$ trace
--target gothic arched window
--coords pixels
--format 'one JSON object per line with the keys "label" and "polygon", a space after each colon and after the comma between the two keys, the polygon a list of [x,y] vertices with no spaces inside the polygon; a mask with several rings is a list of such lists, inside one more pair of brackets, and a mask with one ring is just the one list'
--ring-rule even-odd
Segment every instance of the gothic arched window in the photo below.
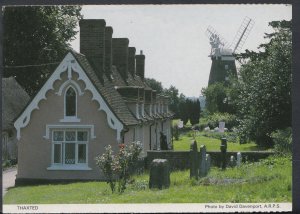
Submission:
{"label": "gothic arched window", "polygon": [[73,87],[69,87],[66,92],[65,97],[65,116],[69,117],[74,116],[76,116],[76,92]]}

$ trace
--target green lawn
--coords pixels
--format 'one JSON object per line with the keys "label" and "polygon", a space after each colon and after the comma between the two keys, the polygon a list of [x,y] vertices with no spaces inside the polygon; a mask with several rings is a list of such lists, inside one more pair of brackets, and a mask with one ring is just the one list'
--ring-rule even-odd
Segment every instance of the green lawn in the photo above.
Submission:
{"label": "green lawn", "polygon": [[171,173],[171,185],[169,189],[160,190],[156,189],[152,190],[148,188],[149,174],[146,173],[135,177],[135,182],[129,185],[123,194],[112,194],[108,185],[104,182],[82,182],[69,184],[47,185],[32,186],[11,188],[4,198],[4,204],[31,204],[35,203],[40,204],[63,203],[187,203],[191,202],[198,203],[206,203],[217,202],[221,203],[230,202],[291,202],[291,191],[292,175],[291,158],[277,158],[271,157],[260,162],[244,164],[239,168],[230,168],[225,171],[216,168],[212,168],[207,177],[201,179],[197,181],[189,179],[189,171],[177,171]]}
{"label": "green lawn", "polygon": [[[211,138],[203,136],[202,132],[199,133],[199,134],[195,136],[196,142],[197,140],[198,150],[200,147],[200,145],[205,145],[208,152],[209,151],[220,151],[220,146],[221,142],[219,139]],[[189,134],[185,133],[186,134],[181,134],[178,141],[174,140],[173,142],[173,146],[175,151],[185,151],[190,150],[190,146],[192,142],[194,139],[192,135],[193,134]],[[265,149],[259,147],[254,143],[241,144],[237,143],[228,142],[227,145],[227,151],[258,151],[263,150]]]}

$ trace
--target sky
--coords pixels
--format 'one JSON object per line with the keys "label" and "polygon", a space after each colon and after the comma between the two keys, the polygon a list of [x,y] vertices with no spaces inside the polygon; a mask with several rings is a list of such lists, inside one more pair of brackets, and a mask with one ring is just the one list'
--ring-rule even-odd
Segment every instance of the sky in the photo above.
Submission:
{"label": "sky", "polygon": [[[246,41],[241,50],[242,53],[245,49],[256,51],[259,44],[266,42],[264,38],[264,33],[272,32],[272,28],[268,26],[269,21],[282,20],[291,20],[292,16],[292,5],[278,5],[208,5],[194,4],[196,5],[104,5],[82,6],[82,12],[84,19],[105,19],[107,26],[113,26],[113,38],[129,38],[129,47],[136,47],[137,55],[142,49],[145,56],[145,76],[148,78],[153,78],[161,82],[164,88],[168,88],[172,85],[187,97],[198,97],[201,93],[202,87],[207,87],[211,64],[211,60],[208,56],[210,53],[211,48],[205,32],[208,26],[212,26],[228,43],[232,42],[242,22],[246,16],[252,19],[255,23]],[[79,52],[79,32],[75,40],[71,42],[72,48]]]}

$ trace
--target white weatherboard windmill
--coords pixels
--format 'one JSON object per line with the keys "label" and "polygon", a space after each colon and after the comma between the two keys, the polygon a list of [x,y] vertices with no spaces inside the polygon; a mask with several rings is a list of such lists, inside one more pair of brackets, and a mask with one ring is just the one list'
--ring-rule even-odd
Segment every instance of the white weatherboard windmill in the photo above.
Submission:
{"label": "white weatherboard windmill", "polygon": [[247,39],[254,24],[254,21],[248,17],[245,17],[230,46],[210,25],[206,30],[206,34],[210,41],[211,48],[211,52],[209,56],[212,60],[212,62],[209,79],[208,85],[218,82],[227,82],[229,75],[237,76],[237,71],[235,63],[235,59],[234,54],[238,52],[242,47]]}

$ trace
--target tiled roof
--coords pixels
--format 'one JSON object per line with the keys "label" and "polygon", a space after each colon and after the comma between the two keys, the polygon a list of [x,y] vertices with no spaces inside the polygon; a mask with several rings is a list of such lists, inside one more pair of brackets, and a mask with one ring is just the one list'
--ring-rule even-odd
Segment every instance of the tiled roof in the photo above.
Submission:
{"label": "tiled roof", "polygon": [[122,122],[126,125],[134,125],[139,123],[139,122],[131,113],[125,103],[121,95],[115,90],[114,85],[104,74],[103,77],[103,85],[100,81],[94,70],[89,63],[86,57],[83,55],[74,51],[72,51],[72,52],[74,56],[75,57],[91,80],[98,91],[103,97],[107,102],[111,109],[121,121]]}
{"label": "tiled roof", "polygon": [[92,82],[99,92],[102,95],[118,118],[126,125],[135,125],[141,123],[139,122],[144,122],[151,121],[155,119],[160,119],[169,118],[175,115],[171,113],[158,114],[150,116],[148,112],[145,109],[145,117],[137,119],[127,106],[126,103],[127,98],[122,96],[116,89],[118,87],[122,88],[123,87],[141,87],[147,90],[152,90],[152,88],[143,81],[139,76],[135,75],[134,78],[128,71],[128,79],[125,81],[117,70],[116,66],[112,66],[112,70],[111,77],[106,77],[106,75],[103,75],[103,84],[99,79],[99,78],[85,56],[82,54],[72,51],[73,54],[87,74]]}

